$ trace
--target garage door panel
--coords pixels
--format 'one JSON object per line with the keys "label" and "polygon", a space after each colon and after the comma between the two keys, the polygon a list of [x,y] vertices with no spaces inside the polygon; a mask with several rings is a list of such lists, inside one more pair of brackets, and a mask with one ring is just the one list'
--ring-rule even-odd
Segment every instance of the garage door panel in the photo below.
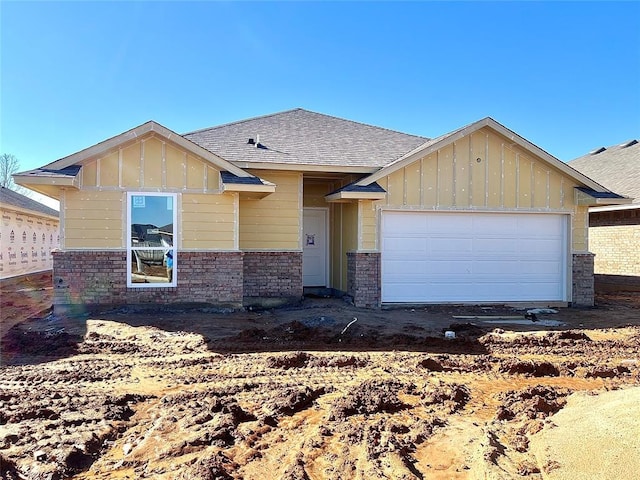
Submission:
{"label": "garage door panel", "polygon": [[[492,214],[478,213],[384,212],[382,218],[382,302],[486,302],[517,301],[566,301],[566,216],[549,214]],[[395,226],[392,232],[385,228],[390,225]]]}
{"label": "garage door panel", "polygon": [[445,253],[458,252],[462,254],[473,251],[473,242],[469,239],[465,239],[453,237],[437,237],[432,239],[428,242],[429,248],[429,252],[435,255]]}

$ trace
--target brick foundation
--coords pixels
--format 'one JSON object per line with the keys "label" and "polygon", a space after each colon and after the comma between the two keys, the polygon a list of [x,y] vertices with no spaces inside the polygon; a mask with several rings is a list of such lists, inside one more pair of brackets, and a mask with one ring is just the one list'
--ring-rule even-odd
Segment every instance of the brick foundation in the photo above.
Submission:
{"label": "brick foundation", "polygon": [[358,307],[373,308],[379,307],[381,303],[381,290],[380,261],[381,257],[380,253],[369,253],[347,252],[347,292],[353,299],[354,305]]}
{"label": "brick foundation", "polygon": [[54,308],[62,310],[75,306],[90,307],[99,305],[191,303],[236,307],[241,307],[243,290],[242,259],[242,252],[179,252],[177,262],[177,287],[141,288],[127,288],[126,251],[53,251],[53,261]]}
{"label": "brick foundation", "polygon": [[590,253],[583,254],[573,254],[572,273],[572,306],[594,306],[594,254]]}
{"label": "brick foundation", "polygon": [[302,252],[244,252],[243,265],[243,283],[245,303],[253,303],[251,299],[264,298],[279,298],[289,301],[300,301],[303,294],[302,261]]}

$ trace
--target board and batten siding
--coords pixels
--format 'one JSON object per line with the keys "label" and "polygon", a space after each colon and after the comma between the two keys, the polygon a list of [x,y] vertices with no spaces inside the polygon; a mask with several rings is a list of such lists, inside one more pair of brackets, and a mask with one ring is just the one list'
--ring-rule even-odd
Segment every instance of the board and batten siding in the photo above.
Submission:
{"label": "board and batten siding", "polygon": [[61,197],[61,205],[64,248],[69,250],[118,249],[126,248],[126,191],[170,192],[178,194],[179,248],[190,250],[238,250],[238,193],[221,193],[220,172],[205,160],[183,150],[170,142],[165,141],[150,134],[120,147],[98,158],[88,160],[82,164],[80,190],[65,190]]}
{"label": "board and batten siding", "polygon": [[89,190],[115,189],[165,191],[220,193],[220,172],[208,162],[202,159],[150,134],[131,143],[125,144],[107,154],[84,163],[81,174],[81,188]]}
{"label": "board and batten siding", "polygon": [[[572,217],[571,239],[573,252],[586,252],[588,240],[588,207],[578,206],[574,204],[574,188],[577,184],[558,170],[487,127],[462,138],[382,178],[378,182],[387,192],[387,199],[374,202],[376,208],[420,210],[510,211],[570,213]],[[362,248],[378,248],[378,233],[376,229],[362,228],[360,244]],[[363,206],[362,214],[367,211]]]}
{"label": "board and batten siding", "polygon": [[245,199],[240,199],[239,222],[239,245],[241,250],[258,251],[301,251],[302,206],[303,202],[302,189],[302,173],[294,172],[261,171],[253,173],[268,181],[276,184],[276,191],[261,200]]}

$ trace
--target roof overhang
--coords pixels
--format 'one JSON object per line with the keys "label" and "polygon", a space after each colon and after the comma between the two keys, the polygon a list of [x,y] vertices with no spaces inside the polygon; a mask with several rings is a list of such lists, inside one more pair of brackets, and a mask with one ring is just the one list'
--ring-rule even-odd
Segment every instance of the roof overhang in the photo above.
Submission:
{"label": "roof overhang", "polygon": [[275,192],[276,188],[275,184],[254,176],[250,177],[238,177],[229,172],[221,172],[222,186],[222,192],[239,192],[242,199],[261,199]]}
{"label": "roof overhang", "polygon": [[337,203],[361,200],[380,200],[385,198],[387,193],[379,184],[375,183],[365,186],[359,186],[355,182],[344,187],[329,194],[324,197],[327,202]]}
{"label": "roof overhang", "polygon": [[606,206],[627,205],[632,204],[633,199],[621,196],[611,192],[601,192],[582,187],[577,187],[574,189],[575,195],[575,201],[576,205],[591,206]]}

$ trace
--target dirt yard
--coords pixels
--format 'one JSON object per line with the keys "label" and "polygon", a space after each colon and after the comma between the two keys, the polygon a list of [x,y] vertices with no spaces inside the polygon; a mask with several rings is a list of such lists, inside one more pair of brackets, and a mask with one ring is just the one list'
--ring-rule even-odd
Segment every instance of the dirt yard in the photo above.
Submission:
{"label": "dirt yard", "polygon": [[[4,479],[284,479],[567,479],[572,478],[633,479],[640,470],[640,299],[639,293],[600,296],[594,309],[566,309],[525,319],[525,311],[503,306],[483,307],[449,306],[362,311],[338,299],[310,298],[296,308],[240,312],[120,308],[71,318],[58,317],[47,311],[52,299],[45,279],[33,279],[2,289],[2,367],[0,371],[0,477]],[[446,330],[455,332],[455,338],[444,338]]]}

